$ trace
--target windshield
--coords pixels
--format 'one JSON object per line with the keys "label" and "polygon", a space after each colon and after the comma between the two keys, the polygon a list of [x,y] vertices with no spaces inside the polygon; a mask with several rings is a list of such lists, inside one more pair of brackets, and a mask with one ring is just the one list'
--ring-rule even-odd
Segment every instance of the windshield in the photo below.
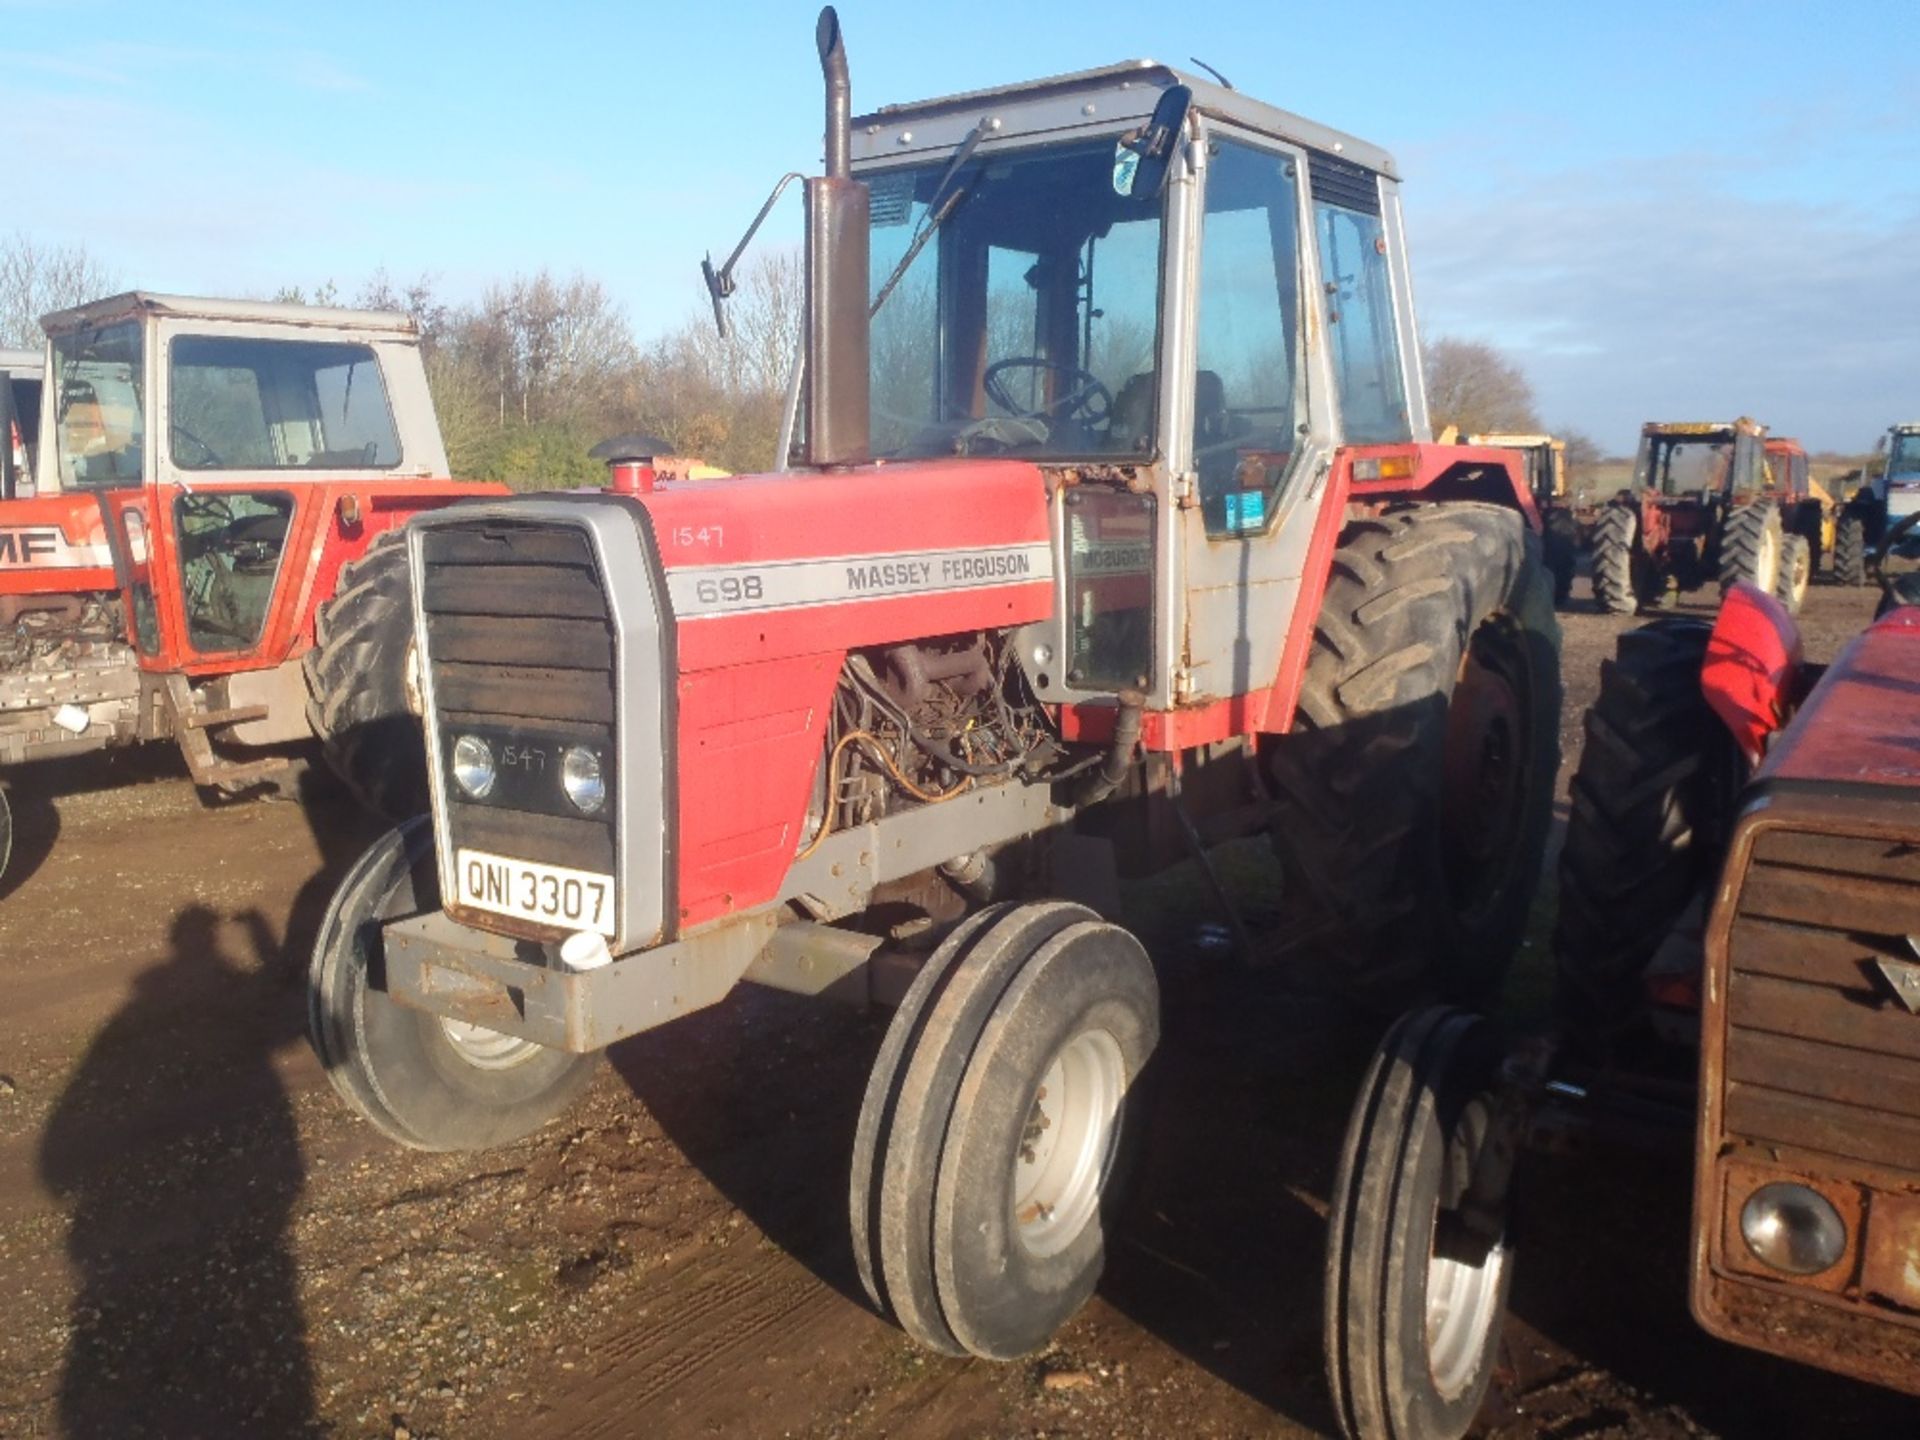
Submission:
{"label": "windshield", "polygon": [[55,441],[62,486],[95,489],[139,485],[143,480],[144,374],[139,322],[131,321],[59,336],[53,342],[58,393]]}
{"label": "windshield", "polygon": [[1667,495],[1678,495],[1705,490],[1720,490],[1726,487],[1734,447],[1732,440],[1723,436],[1703,435],[1699,436],[1644,436],[1635,472],[1635,488],[1658,490]]}
{"label": "windshield", "polygon": [[874,317],[872,333],[873,452],[879,457],[1001,453],[1040,457],[1120,455],[1143,458],[1153,453],[1162,205],[1114,193],[1113,143],[1105,142],[974,156],[940,189],[948,159],[867,176],[872,194],[871,289],[876,294],[900,264],[933,211],[948,211],[937,233],[912,260]]}
{"label": "windshield", "polygon": [[1894,433],[1890,447],[1887,473],[1891,476],[1909,476],[1920,474],[1920,432]]}
{"label": "windshield", "polygon": [[175,467],[197,470],[240,470],[390,468],[399,462],[399,448],[380,368],[373,349],[363,344],[182,334],[170,345],[169,452]]}

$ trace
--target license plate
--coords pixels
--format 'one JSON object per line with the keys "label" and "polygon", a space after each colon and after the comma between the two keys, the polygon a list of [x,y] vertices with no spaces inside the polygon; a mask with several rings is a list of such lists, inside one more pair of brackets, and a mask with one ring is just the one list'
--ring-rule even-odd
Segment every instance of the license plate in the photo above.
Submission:
{"label": "license plate", "polygon": [[460,905],[564,929],[593,931],[608,937],[615,936],[614,883],[610,876],[510,858],[463,847],[456,854],[458,896]]}

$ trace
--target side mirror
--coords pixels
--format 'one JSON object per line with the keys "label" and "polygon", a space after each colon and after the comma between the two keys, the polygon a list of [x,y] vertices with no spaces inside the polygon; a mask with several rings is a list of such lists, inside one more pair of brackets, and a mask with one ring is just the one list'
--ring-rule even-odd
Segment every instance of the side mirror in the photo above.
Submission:
{"label": "side mirror", "polygon": [[1150,200],[1158,198],[1166,186],[1169,171],[1192,103],[1191,88],[1181,85],[1165,89],[1147,124],[1121,138],[1114,153],[1113,190],[1122,196]]}

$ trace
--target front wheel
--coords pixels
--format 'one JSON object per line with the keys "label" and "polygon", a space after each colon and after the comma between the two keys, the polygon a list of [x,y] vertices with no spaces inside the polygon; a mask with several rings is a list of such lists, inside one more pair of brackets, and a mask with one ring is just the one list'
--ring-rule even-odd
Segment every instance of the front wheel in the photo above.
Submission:
{"label": "front wheel", "polygon": [[1745,581],[1768,593],[1774,593],[1778,585],[1783,551],[1783,527],[1778,509],[1772,501],[1755,500],[1737,509],[1724,520],[1718,554],[1718,576],[1723,593],[1739,582]]}
{"label": "front wheel", "polygon": [[491,1029],[403,1006],[385,993],[379,921],[432,908],[439,903],[430,825],[421,817],[383,836],[349,869],[323,920],[309,972],[309,1037],[336,1090],[353,1108],[389,1138],[416,1149],[439,1151],[480,1149],[522,1138],[562,1112],[591,1081],[598,1057],[569,1054]]}
{"label": "front wheel", "polygon": [[929,959],[896,1013],[871,1073],[855,1137],[849,1211],[857,1265],[870,1299],[925,1347],[950,1354],[1010,1360],[1041,1348],[1091,1295],[1104,1264],[1107,1213],[1120,1186],[1140,1081],[1158,1038],[1158,995],[1153,969],[1135,937],[1077,905],[1038,903],[989,909],[963,923]]}
{"label": "front wheel", "polygon": [[1597,607],[1604,613],[1633,614],[1638,606],[1634,572],[1634,556],[1638,517],[1627,507],[1615,505],[1607,508],[1596,526],[1592,551],[1592,588]]}
{"label": "front wheel", "polygon": [[1381,1041],[1352,1112],[1333,1195],[1325,1278],[1324,1339],[1329,1383],[1348,1440],[1455,1440],[1466,1433],[1483,1402],[1497,1358],[1511,1277],[1504,1183],[1490,1180],[1488,1171],[1505,1174],[1503,1147],[1511,1146],[1497,1115],[1498,1040],[1491,1023],[1458,1009],[1436,1008],[1406,1016]]}
{"label": "front wheel", "polygon": [[1868,583],[1867,554],[1867,528],[1865,516],[1858,509],[1850,508],[1841,514],[1837,522],[1833,560],[1834,579],[1842,585],[1863,586]]}

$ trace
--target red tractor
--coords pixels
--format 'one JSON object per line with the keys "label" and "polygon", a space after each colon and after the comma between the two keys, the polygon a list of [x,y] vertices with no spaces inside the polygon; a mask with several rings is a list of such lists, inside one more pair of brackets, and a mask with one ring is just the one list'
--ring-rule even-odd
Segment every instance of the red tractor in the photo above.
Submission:
{"label": "red tractor", "polygon": [[[451,484],[411,320],[392,314],[129,293],[49,316],[35,483],[0,501],[0,772],[40,760],[154,739],[177,741],[198,784],[233,793],[275,783],[290,773],[293,746],[319,735],[339,769],[372,801],[400,815],[424,805],[425,785],[405,693],[406,657],[379,649],[397,617],[404,651],[407,590],[399,526],[408,516],[464,496],[499,496],[504,487]],[[11,830],[0,791],[0,866]]]}
{"label": "red tractor", "polygon": [[841,33],[829,9],[817,35],[828,92],[826,176],[807,181],[807,322],[798,466],[782,473],[708,481],[651,479],[632,496],[526,497],[420,517],[408,527],[432,810],[370,849],[337,891],[310,969],[311,1038],[342,1097],[394,1141],[431,1150],[481,1147],[528,1134],[568,1106],[608,1044],[722,1000],[739,981],[898,1002],[859,1120],[848,1206],[860,1272],[875,1303],[935,1350],[1008,1358],[1040,1347],[1092,1291],[1159,1014],[1155,966],[1129,931],[1067,896],[1178,861],[1227,836],[1270,832],[1285,864],[1294,936],[1327,981],[1380,1005],[1410,993],[1485,994],[1522,935],[1547,828],[1558,752],[1558,633],[1532,496],[1512,450],[1429,444],[1395,166],[1381,149],[1148,61],[877,111],[853,122]]}
{"label": "red tractor", "polygon": [[1595,600],[1603,611],[1626,614],[1667,603],[1674,592],[1689,592],[1717,583],[1725,590],[1743,579],[1779,596],[1797,613],[1817,564],[1831,509],[1809,485],[1804,450],[1794,440],[1768,440],[1765,427],[1744,417],[1731,423],[1649,423],[1643,429],[1632,486],[1604,508],[1593,533],[1592,578]]}
{"label": "red tractor", "polygon": [[1731,591],[1716,624],[1672,617],[1621,635],[1590,714],[1561,864],[1561,907],[1555,939],[1559,1020],[1553,1034],[1505,1046],[1492,1021],[1463,1008],[1437,1007],[1407,1015],[1382,1041],[1353,1112],[1334,1196],[1327,1263],[1326,1348],[1343,1430],[1351,1440],[1452,1440],[1470,1429],[1496,1363],[1515,1254],[1508,1219],[1516,1158],[1532,1139],[1693,1137],[1692,1304],[1697,1321],[1715,1336],[1920,1395],[1920,905],[1920,707],[1920,586],[1889,582],[1881,616],[1825,670],[1801,662],[1798,634],[1783,603],[1747,584]]}

